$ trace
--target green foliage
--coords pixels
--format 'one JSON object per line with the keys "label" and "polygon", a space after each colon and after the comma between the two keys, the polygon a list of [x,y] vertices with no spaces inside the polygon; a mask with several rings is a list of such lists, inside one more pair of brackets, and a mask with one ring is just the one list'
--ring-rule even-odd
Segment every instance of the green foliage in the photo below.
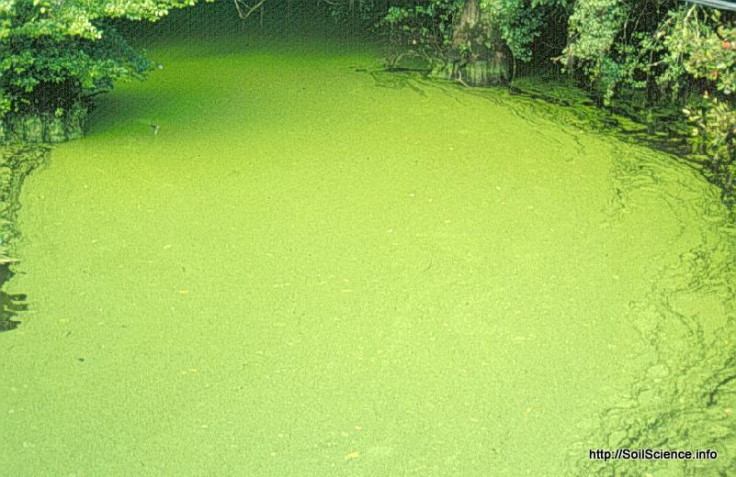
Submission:
{"label": "green foliage", "polygon": [[402,5],[394,5],[389,8],[381,23],[388,28],[391,43],[403,49],[426,59],[440,59],[449,54],[455,20],[466,0],[432,0],[427,2]]}
{"label": "green foliage", "polygon": [[337,24],[349,24],[354,27],[365,30],[369,29],[377,23],[385,12],[381,9],[385,6],[385,2],[379,2],[379,0],[332,0],[325,3],[332,21]]}
{"label": "green foliage", "polygon": [[[626,78],[631,78],[630,74],[632,65],[630,61],[624,62],[617,61],[615,54],[622,50],[629,54],[627,43],[617,44],[616,40],[627,18],[628,6],[617,0],[583,0],[576,3],[574,10],[569,18],[569,39],[568,44],[564,52],[565,56],[560,58],[563,65],[573,69],[575,59],[582,60],[583,69],[589,76],[593,82],[597,82],[602,91],[606,101],[610,100],[616,85]],[[630,55],[624,54],[623,57],[629,59]]]}
{"label": "green foliage", "polygon": [[710,157],[726,158],[736,152],[736,112],[728,104],[706,94],[700,103],[689,108],[683,110],[693,125],[692,134],[693,138],[692,143],[695,149],[699,152]]}
{"label": "green foliage", "polygon": [[85,96],[111,89],[115,80],[141,76],[150,66],[113,28],[110,21],[119,18],[154,21],[167,14],[170,9],[193,5],[195,0],[68,0],[64,1],[46,0],[0,0],[0,120],[9,116],[48,113],[58,116],[84,102]]}
{"label": "green foliage", "polygon": [[[570,0],[480,0],[481,19],[484,24],[494,26],[516,60],[524,62],[530,61],[534,53],[533,44],[547,27],[565,27],[556,23],[569,8]],[[451,41],[456,17],[465,4],[465,0],[431,0],[406,4],[400,2],[390,7],[384,20],[385,24],[390,26],[394,43],[406,43],[408,39],[412,44],[446,53]],[[403,31],[404,36],[396,34]]]}
{"label": "green foliage", "polygon": [[[734,176],[736,172],[736,110],[732,93],[736,87],[736,27],[732,22],[728,24],[721,22],[721,14],[716,10],[708,15],[694,8],[671,15],[672,26],[664,42],[668,52],[667,60],[670,67],[670,76],[677,78],[687,75],[698,80],[706,81],[707,89],[700,100],[690,100],[690,108],[683,110],[693,125],[692,142],[695,152],[705,155],[711,178],[722,186],[729,201],[734,202]],[[713,94],[709,94],[708,89],[714,89]]]}
{"label": "green foliage", "polygon": [[[560,58],[568,70],[581,69],[608,104],[616,97],[626,96],[631,90],[648,89],[649,99],[656,100],[658,95],[674,102],[686,99],[690,85],[699,84],[707,89],[713,86],[727,95],[734,90],[736,74],[736,48],[732,48],[731,41],[736,41],[736,34],[732,21],[724,22],[723,15],[717,10],[691,6],[675,1],[644,2],[609,0],[578,0],[569,20],[569,44]],[[693,80],[706,80],[698,83]]]}
{"label": "green foliage", "polygon": [[661,30],[664,34],[663,43],[666,49],[666,55],[663,60],[673,71],[669,77],[678,78],[688,75],[694,78],[707,80],[725,95],[730,95],[736,88],[736,25],[732,22],[726,23],[722,22],[722,14],[718,11],[704,12],[697,8],[692,7],[686,10],[683,9],[670,13],[666,30]]}
{"label": "green foliage", "polygon": [[711,177],[722,185],[728,195],[733,187],[732,177],[736,147],[734,140],[736,121],[733,93],[736,88],[736,28],[733,17],[714,9],[708,9],[675,1],[644,2],[608,0],[578,0],[569,21],[569,43],[561,59],[569,71],[579,70],[584,73],[605,104],[629,100],[639,91],[644,91],[649,107],[664,103],[688,105],[686,116],[693,126],[692,149],[702,157]]}
{"label": "green foliage", "polygon": [[733,206],[736,199],[734,179],[736,175],[736,110],[729,102],[719,101],[717,97],[712,97],[706,93],[700,101],[683,110],[693,126],[691,143],[694,151],[705,157],[710,178],[722,186],[726,197]]}
{"label": "green foliage", "polygon": [[170,9],[194,5],[196,0],[76,0],[59,1],[49,0],[0,0],[0,38],[15,35],[34,37],[50,37],[58,41],[63,40],[68,37],[79,37],[93,40],[101,38],[103,31],[100,22],[105,19],[124,18],[131,20],[156,20],[166,15]]}
{"label": "green foliage", "polygon": [[[544,27],[553,22],[559,12],[568,10],[570,1],[566,0],[481,0],[481,7],[483,14],[487,17],[488,21],[498,27],[504,40],[516,59],[525,62],[531,61],[533,55],[533,43],[541,34]],[[564,25],[553,25],[557,27],[564,27]]]}

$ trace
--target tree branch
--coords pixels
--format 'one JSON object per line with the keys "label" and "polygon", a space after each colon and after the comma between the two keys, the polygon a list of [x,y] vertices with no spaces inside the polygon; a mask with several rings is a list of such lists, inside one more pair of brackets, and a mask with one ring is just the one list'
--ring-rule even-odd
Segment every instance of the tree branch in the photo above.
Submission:
{"label": "tree branch", "polygon": [[[255,6],[251,7],[243,2],[243,0],[233,0],[239,17],[243,20],[247,19],[247,18],[264,4],[265,0],[260,0]],[[249,10],[244,14],[244,8]]]}

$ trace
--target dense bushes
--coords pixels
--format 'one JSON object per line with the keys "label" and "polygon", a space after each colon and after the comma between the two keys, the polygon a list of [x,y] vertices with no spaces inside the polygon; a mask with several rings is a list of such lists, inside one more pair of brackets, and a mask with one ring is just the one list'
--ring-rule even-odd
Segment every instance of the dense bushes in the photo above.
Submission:
{"label": "dense bushes", "polygon": [[[534,65],[524,71],[557,70],[584,85],[603,107],[624,107],[646,121],[656,107],[684,110],[683,120],[691,121],[692,147],[713,179],[731,189],[736,171],[735,119],[733,94],[736,87],[736,28],[734,13],[673,0],[333,0],[325,3],[336,20],[357,25],[378,24],[394,46],[389,63],[395,67],[420,67],[467,84],[503,83],[516,75],[517,66]],[[172,9],[193,4],[196,0],[102,0],[98,1],[0,0],[0,139],[60,140],[81,135],[90,96],[110,89],[116,80],[143,75],[149,66],[112,27],[111,19],[156,20]]]}
{"label": "dense bushes", "polygon": [[[700,158],[708,175],[723,186],[727,196],[733,196],[734,176],[736,172],[736,118],[733,95],[736,88],[736,27],[735,14],[674,0],[479,0],[480,18],[487,27],[486,41],[490,44],[500,37],[511,55],[515,70],[517,64],[532,64],[537,71],[554,69],[569,76],[588,89],[601,106],[625,109],[642,120],[652,122],[655,108],[683,110],[682,120],[691,122],[693,152]],[[461,25],[463,7],[476,0],[431,0],[424,2],[392,2],[384,21],[394,33],[393,40],[403,45],[404,52],[393,53],[392,60],[405,57],[409,51],[435,62],[438,57],[446,61],[457,55],[456,31]],[[474,46],[460,51],[467,61],[475,58]],[[505,50],[495,45],[494,50],[501,53]]]}
{"label": "dense bushes", "polygon": [[733,202],[736,167],[736,117],[733,93],[736,86],[736,27],[733,14],[676,1],[619,2],[612,0],[577,1],[570,18],[570,40],[560,60],[567,70],[582,72],[603,103],[609,105],[624,101],[639,101],[639,107],[644,110],[670,105],[681,108],[692,126],[692,151],[702,159],[707,176],[722,186],[728,202]]}
{"label": "dense bushes", "polygon": [[16,139],[42,141],[56,141],[80,135],[88,106],[87,97],[110,89],[116,80],[139,76],[149,67],[148,63],[129,46],[110,24],[110,20],[118,18],[155,20],[167,14],[169,9],[194,4],[194,0],[104,0],[91,2],[75,0],[61,2],[46,0],[5,0],[0,3],[0,140]]}

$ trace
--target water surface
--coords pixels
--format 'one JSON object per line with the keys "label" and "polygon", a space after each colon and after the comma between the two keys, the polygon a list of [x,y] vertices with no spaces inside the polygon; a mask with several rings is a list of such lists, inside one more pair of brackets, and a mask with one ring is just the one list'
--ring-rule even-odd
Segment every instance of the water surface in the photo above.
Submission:
{"label": "water surface", "polygon": [[18,330],[0,335],[0,358],[4,364],[0,398],[1,468],[10,475],[559,475],[600,470],[587,460],[587,449],[645,442],[720,450],[718,462],[662,466],[662,476],[727,469],[735,454],[733,434],[733,374],[733,230],[714,188],[673,158],[558,123],[531,103],[499,91],[472,93],[451,85],[379,73],[374,51],[327,44],[260,44],[251,40],[158,46],[149,55],[163,66],[147,82],[125,85],[101,101],[88,138],[56,147],[51,164],[28,180],[22,197],[20,258],[11,289],[28,294],[31,307]]}

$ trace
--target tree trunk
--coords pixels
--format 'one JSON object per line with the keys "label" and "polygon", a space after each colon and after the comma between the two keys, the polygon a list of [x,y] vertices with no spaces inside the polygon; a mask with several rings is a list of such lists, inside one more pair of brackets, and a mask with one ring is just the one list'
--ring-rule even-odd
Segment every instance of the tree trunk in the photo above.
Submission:
{"label": "tree trunk", "polygon": [[473,31],[478,25],[480,18],[480,12],[478,0],[466,0],[459,19],[454,29],[452,37],[452,46],[459,49],[463,45],[468,45],[472,41]]}
{"label": "tree trunk", "polygon": [[0,122],[0,143],[57,143],[83,137],[88,111],[84,105],[76,104],[59,116],[52,113],[46,112],[19,114],[8,114]]}
{"label": "tree trunk", "polygon": [[452,49],[450,53],[450,61],[445,67],[442,74],[447,77],[458,81],[468,86],[493,86],[508,83],[510,66],[508,49],[501,39],[497,27],[484,19],[481,13],[478,0],[466,0],[452,35]]}

